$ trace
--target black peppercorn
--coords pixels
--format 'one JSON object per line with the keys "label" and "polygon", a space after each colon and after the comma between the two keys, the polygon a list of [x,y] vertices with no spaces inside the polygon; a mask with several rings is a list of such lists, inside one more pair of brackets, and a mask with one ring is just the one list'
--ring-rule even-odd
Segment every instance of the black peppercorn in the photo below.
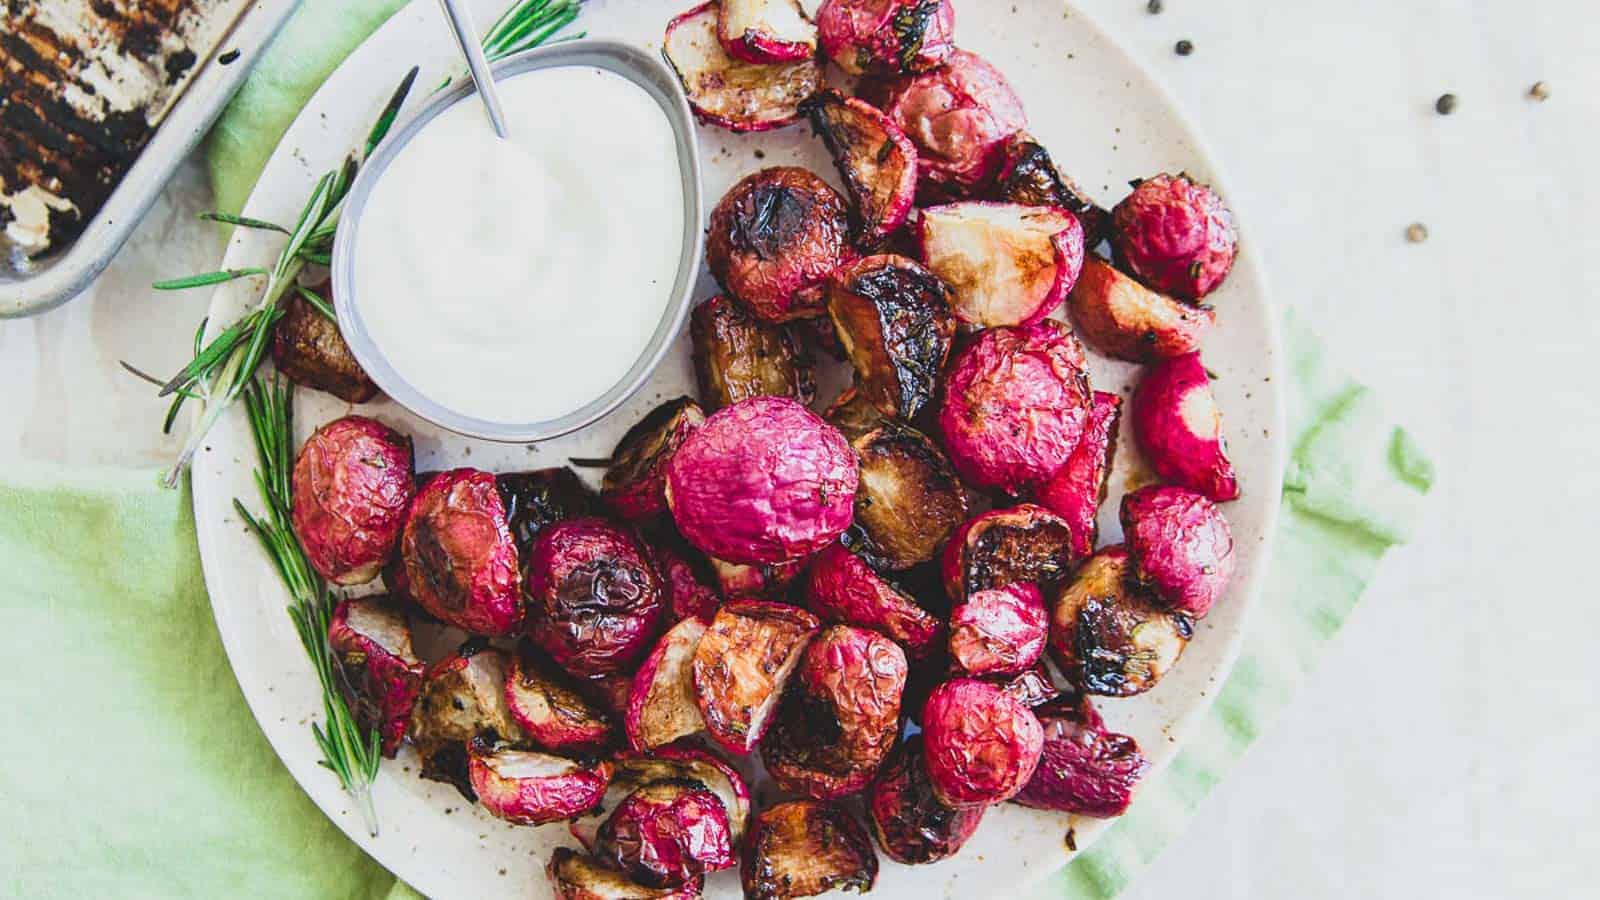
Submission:
{"label": "black peppercorn", "polygon": [[1188,39],[1178,40],[1175,46],[1176,53],[1181,56],[1188,56],[1193,52],[1194,46],[1192,42]]}
{"label": "black peppercorn", "polygon": [[1436,111],[1441,115],[1449,115],[1454,112],[1458,104],[1458,98],[1452,93],[1447,93],[1440,96],[1436,102],[1435,107]]}
{"label": "black peppercorn", "polygon": [[1151,15],[1160,14],[1163,10],[1163,4],[1162,0],[1150,0],[1147,4],[1147,10]]}

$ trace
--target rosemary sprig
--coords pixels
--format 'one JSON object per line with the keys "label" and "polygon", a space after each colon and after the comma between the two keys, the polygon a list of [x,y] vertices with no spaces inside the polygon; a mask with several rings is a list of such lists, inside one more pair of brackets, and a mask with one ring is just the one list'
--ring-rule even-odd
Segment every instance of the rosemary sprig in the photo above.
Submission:
{"label": "rosemary sprig", "polygon": [[[344,200],[361,165],[388,133],[409,93],[418,70],[414,67],[401,83],[374,122],[360,148],[348,155],[339,167],[322,175],[293,228],[231,214],[210,212],[206,217],[240,226],[281,231],[288,237],[272,269],[251,268],[219,271],[156,283],[155,288],[169,290],[213,285],[251,275],[268,275],[260,300],[240,320],[197,349],[189,363],[163,385],[160,396],[173,396],[162,430],[167,432],[187,399],[199,399],[206,405],[164,482],[172,488],[213,426],[253,380],[267,347],[268,338],[282,311],[280,300],[294,288],[305,264],[328,265]],[[543,43],[577,18],[586,0],[516,0],[491,27],[483,43],[491,61]],[[326,315],[332,310],[324,303],[316,307]]]}
{"label": "rosemary sprig", "polygon": [[360,811],[371,835],[377,836],[378,825],[370,791],[381,761],[379,732],[362,727],[351,712],[343,685],[343,672],[326,639],[336,598],[309,562],[291,526],[291,475],[293,463],[293,385],[275,376],[267,383],[252,377],[242,393],[257,452],[255,479],[266,512],[256,517],[236,498],[233,503],[273,562],[292,598],[288,610],[321,685],[326,726],[313,722],[312,731],[323,757],[320,764],[332,771]]}
{"label": "rosemary sprig", "polygon": [[[308,257],[330,253],[340,209],[361,161],[352,153],[340,167],[322,175],[293,227],[287,230],[287,240],[271,269],[235,270],[243,273],[268,275],[261,299],[245,316],[198,349],[189,363],[163,386],[160,396],[176,395],[166,417],[168,428],[185,401],[195,397],[205,402],[205,409],[164,482],[172,487],[222,413],[253,383],[254,374],[266,352],[273,326],[284,312],[279,300],[295,286]],[[393,94],[363,145],[370,148],[380,142],[410,90],[418,71],[414,67]],[[231,280],[233,273],[213,273],[165,283],[157,287],[194,286]]]}
{"label": "rosemary sprig", "polygon": [[[545,43],[554,33],[574,21],[581,12],[584,0],[523,0],[508,8],[491,26],[483,40],[484,51],[491,61],[521,50]],[[582,37],[583,33],[566,36],[563,40]]]}

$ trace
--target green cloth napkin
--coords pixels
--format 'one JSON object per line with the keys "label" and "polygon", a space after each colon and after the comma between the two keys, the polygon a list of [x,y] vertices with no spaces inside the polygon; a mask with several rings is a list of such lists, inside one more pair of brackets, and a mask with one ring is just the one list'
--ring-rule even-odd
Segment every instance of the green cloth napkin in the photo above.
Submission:
{"label": "green cloth napkin", "polygon": [[[340,834],[307,799],[276,759],[242,701],[213,625],[201,580],[188,493],[161,490],[155,472],[74,469],[22,464],[0,474],[0,652],[14,674],[0,686],[0,719],[9,738],[0,752],[5,841],[0,841],[0,892],[29,897],[212,897],[241,894],[294,898],[415,896]],[[1355,604],[1385,551],[1406,537],[1432,480],[1431,466],[1404,430],[1390,423],[1371,393],[1325,361],[1318,340],[1290,315],[1283,334],[1290,365],[1291,432],[1296,436],[1272,570],[1237,668],[1173,765],[1143,787],[1130,813],[1044,886],[1042,897],[1110,898],[1185,825],[1191,812],[1290,696]],[[306,0],[217,126],[207,150],[220,210],[238,211],[274,145],[307,97],[346,54],[401,4],[398,0]]]}
{"label": "green cloth napkin", "polygon": [[388,894],[396,880],[341,834],[310,801],[279,762],[245,705],[220,642],[203,586],[188,492],[161,489],[155,471],[63,468],[12,463],[0,483],[0,654],[9,672],[0,682],[0,797],[4,797],[0,846],[0,895],[23,898],[215,898],[228,896],[377,898]]}

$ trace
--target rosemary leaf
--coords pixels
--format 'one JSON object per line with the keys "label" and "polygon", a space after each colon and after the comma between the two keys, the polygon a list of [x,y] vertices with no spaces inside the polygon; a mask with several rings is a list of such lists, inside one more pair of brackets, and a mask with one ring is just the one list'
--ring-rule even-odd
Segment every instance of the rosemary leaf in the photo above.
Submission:
{"label": "rosemary leaf", "polygon": [[121,367],[138,378],[156,386],[161,387],[165,384],[163,381],[141,370],[124,360],[118,362]]}
{"label": "rosemary leaf", "polygon": [[298,290],[300,296],[330,321],[337,323],[336,313],[329,303],[314,291],[301,285]]}
{"label": "rosemary leaf", "polygon": [[186,391],[178,394],[170,405],[162,424],[162,434],[171,434],[174,423],[186,400],[193,396]]}
{"label": "rosemary leaf", "polygon": [[250,276],[267,274],[267,270],[259,267],[241,268],[215,271],[176,279],[155,282],[152,287],[157,290],[178,290],[217,284]]}
{"label": "rosemary leaf", "polygon": [[[164,396],[187,387],[211,374],[221,362],[228,358],[244,339],[256,328],[261,316],[261,311],[257,310],[224,331],[198,352],[179,374],[164,384],[158,396]],[[273,312],[271,319],[274,323],[281,312]]]}
{"label": "rosemary leaf", "polygon": [[288,235],[288,229],[276,224],[262,220],[220,212],[204,212],[198,215],[200,219],[220,222],[237,226],[258,229],[276,231]]}
{"label": "rosemary leaf", "polygon": [[414,83],[420,68],[414,65],[404,78],[380,114],[369,133],[364,146],[362,158],[368,157],[389,131]]}

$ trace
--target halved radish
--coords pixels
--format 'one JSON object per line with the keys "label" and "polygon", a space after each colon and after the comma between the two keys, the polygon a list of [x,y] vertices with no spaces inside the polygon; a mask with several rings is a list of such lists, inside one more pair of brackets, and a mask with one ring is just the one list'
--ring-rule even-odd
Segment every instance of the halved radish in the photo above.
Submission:
{"label": "halved radish", "polygon": [[728,54],[738,60],[758,64],[781,63],[807,59],[815,55],[817,43],[817,29],[797,0],[721,0],[717,24],[718,39]]}
{"label": "halved radish", "polygon": [[506,750],[490,753],[473,750],[468,755],[471,784],[482,806],[492,815],[518,825],[538,825],[571,818],[595,807],[601,800],[611,779],[612,763],[602,760],[592,765],[558,756],[528,751]]}
{"label": "halved radish", "polygon": [[1081,276],[1070,292],[1069,307],[1076,331],[1091,346],[1105,354],[1131,362],[1151,363],[1197,351],[1202,339],[1215,321],[1215,313],[1210,306],[1195,306],[1149,289],[1099,257],[1090,256],[1085,262]]}
{"label": "halved radish", "polygon": [[748,788],[739,773],[726,762],[711,752],[689,743],[680,743],[659,748],[648,755],[627,751],[619,752],[611,762],[613,776],[607,791],[597,809],[574,819],[569,826],[570,833],[587,849],[595,849],[598,830],[611,811],[629,794],[641,786],[664,781],[693,782],[717,795],[727,812],[730,834],[735,844],[742,840],[750,816],[751,804]]}
{"label": "halved radish", "polygon": [[952,310],[963,321],[983,327],[1023,325],[1045,318],[1062,303],[1078,277],[1084,258],[1083,231],[1076,217],[1064,208],[972,201],[923,209],[920,219],[921,251],[926,265],[953,288]]}
{"label": "halved radish", "polygon": [[1222,435],[1221,417],[1213,395],[1210,380],[1197,352],[1159,362],[1150,368],[1134,392],[1131,405],[1133,433],[1147,461],[1162,480],[1198,492],[1214,502],[1225,502],[1239,498],[1239,484]]}
{"label": "halved radish", "polygon": [[708,624],[699,618],[689,617],[680,621],[662,636],[635,676],[630,694],[625,724],[630,747],[639,751],[647,751],[700,731],[705,727],[695,696],[691,666],[696,648]]}
{"label": "halved radish", "polygon": [[822,65],[813,57],[777,64],[753,64],[732,57],[718,40],[719,4],[713,0],[674,18],[667,26],[663,46],[664,55],[684,86],[688,101],[701,121],[737,132],[763,131],[790,124],[799,117],[799,104],[822,86]]}
{"label": "halved radish", "polygon": [[856,242],[872,246],[898,229],[905,221],[912,209],[917,183],[917,151],[911,139],[881,111],[862,100],[845,97],[835,90],[823,90],[801,106],[829,151],[852,199]]}

